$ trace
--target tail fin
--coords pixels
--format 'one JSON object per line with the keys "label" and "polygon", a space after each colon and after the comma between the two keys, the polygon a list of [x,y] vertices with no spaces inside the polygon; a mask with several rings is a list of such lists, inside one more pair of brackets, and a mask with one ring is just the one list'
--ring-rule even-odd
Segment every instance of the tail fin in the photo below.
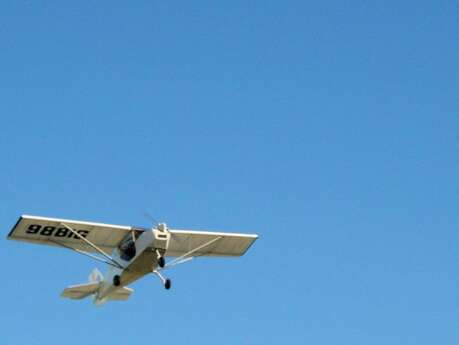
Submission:
{"label": "tail fin", "polygon": [[103,276],[101,272],[96,268],[95,267],[91,273],[88,278],[90,283],[95,282],[99,282],[103,281]]}
{"label": "tail fin", "polygon": [[102,298],[99,298],[98,293],[99,288],[103,285],[103,276],[99,270],[96,267],[89,276],[89,282],[85,284],[75,285],[65,288],[60,297],[64,297],[72,299],[82,299],[91,295],[94,295],[94,302],[97,306],[103,304],[109,300],[118,301],[123,301],[128,299],[132,293],[133,289],[126,287],[122,287],[117,289],[106,296]]}

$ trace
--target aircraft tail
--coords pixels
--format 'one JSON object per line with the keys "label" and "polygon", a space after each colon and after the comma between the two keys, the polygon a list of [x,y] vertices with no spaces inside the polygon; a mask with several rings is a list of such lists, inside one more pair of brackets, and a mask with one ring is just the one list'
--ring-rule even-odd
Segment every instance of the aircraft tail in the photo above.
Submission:
{"label": "aircraft tail", "polygon": [[94,303],[97,305],[101,305],[109,300],[114,301],[123,301],[128,299],[132,293],[133,289],[126,287],[122,287],[112,292],[107,296],[99,299],[98,294],[99,290],[104,283],[103,282],[104,278],[100,271],[96,268],[95,268],[88,277],[89,281],[88,283],[70,286],[64,289],[61,295],[63,297],[73,299],[82,299],[89,296],[94,295]]}
{"label": "aircraft tail", "polygon": [[98,291],[100,284],[103,280],[103,276],[99,270],[96,267],[89,276],[89,283],[70,286],[64,289],[65,290],[61,293],[61,297],[73,299],[82,299],[96,293]]}

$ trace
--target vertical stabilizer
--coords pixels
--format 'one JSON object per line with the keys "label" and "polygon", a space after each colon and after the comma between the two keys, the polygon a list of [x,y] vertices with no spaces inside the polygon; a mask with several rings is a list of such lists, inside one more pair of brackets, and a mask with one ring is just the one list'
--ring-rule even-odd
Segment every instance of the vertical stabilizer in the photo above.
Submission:
{"label": "vertical stabilizer", "polygon": [[88,278],[91,283],[95,282],[99,282],[103,281],[103,276],[101,272],[96,268],[95,267],[91,273]]}

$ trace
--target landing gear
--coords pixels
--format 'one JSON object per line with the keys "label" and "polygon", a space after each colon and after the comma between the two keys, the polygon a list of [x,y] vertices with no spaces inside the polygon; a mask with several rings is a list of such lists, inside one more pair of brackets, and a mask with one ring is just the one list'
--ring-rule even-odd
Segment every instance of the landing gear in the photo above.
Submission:
{"label": "landing gear", "polygon": [[158,263],[159,267],[164,268],[166,262],[165,261],[164,257],[162,256],[161,255],[158,259]]}
{"label": "landing gear", "polygon": [[121,284],[120,277],[119,275],[115,275],[113,278],[113,285],[115,286],[119,286]]}
{"label": "landing gear", "polygon": [[157,275],[163,284],[164,288],[167,290],[169,290],[171,287],[171,280],[169,278],[165,278],[161,273],[156,270],[152,272]]}
{"label": "landing gear", "polygon": [[156,249],[157,262],[159,267],[161,268],[165,268],[164,267],[166,263],[164,258],[158,249]]}
{"label": "landing gear", "polygon": [[164,286],[166,290],[169,290],[171,287],[171,281],[168,277],[165,281]]}

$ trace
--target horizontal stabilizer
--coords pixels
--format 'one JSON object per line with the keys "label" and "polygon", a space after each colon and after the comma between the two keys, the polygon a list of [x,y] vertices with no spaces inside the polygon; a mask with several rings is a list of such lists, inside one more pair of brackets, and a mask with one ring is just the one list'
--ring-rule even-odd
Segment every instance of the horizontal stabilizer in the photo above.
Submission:
{"label": "horizontal stabilizer", "polygon": [[82,299],[97,292],[99,286],[99,282],[92,282],[94,283],[89,283],[77,285],[75,285],[65,288],[63,292],[61,293],[61,297],[63,297],[73,299]]}
{"label": "horizontal stabilizer", "polygon": [[127,287],[123,287],[123,288],[117,290],[109,295],[109,300],[112,300],[123,301],[128,299],[133,291],[135,291],[132,289]]}

